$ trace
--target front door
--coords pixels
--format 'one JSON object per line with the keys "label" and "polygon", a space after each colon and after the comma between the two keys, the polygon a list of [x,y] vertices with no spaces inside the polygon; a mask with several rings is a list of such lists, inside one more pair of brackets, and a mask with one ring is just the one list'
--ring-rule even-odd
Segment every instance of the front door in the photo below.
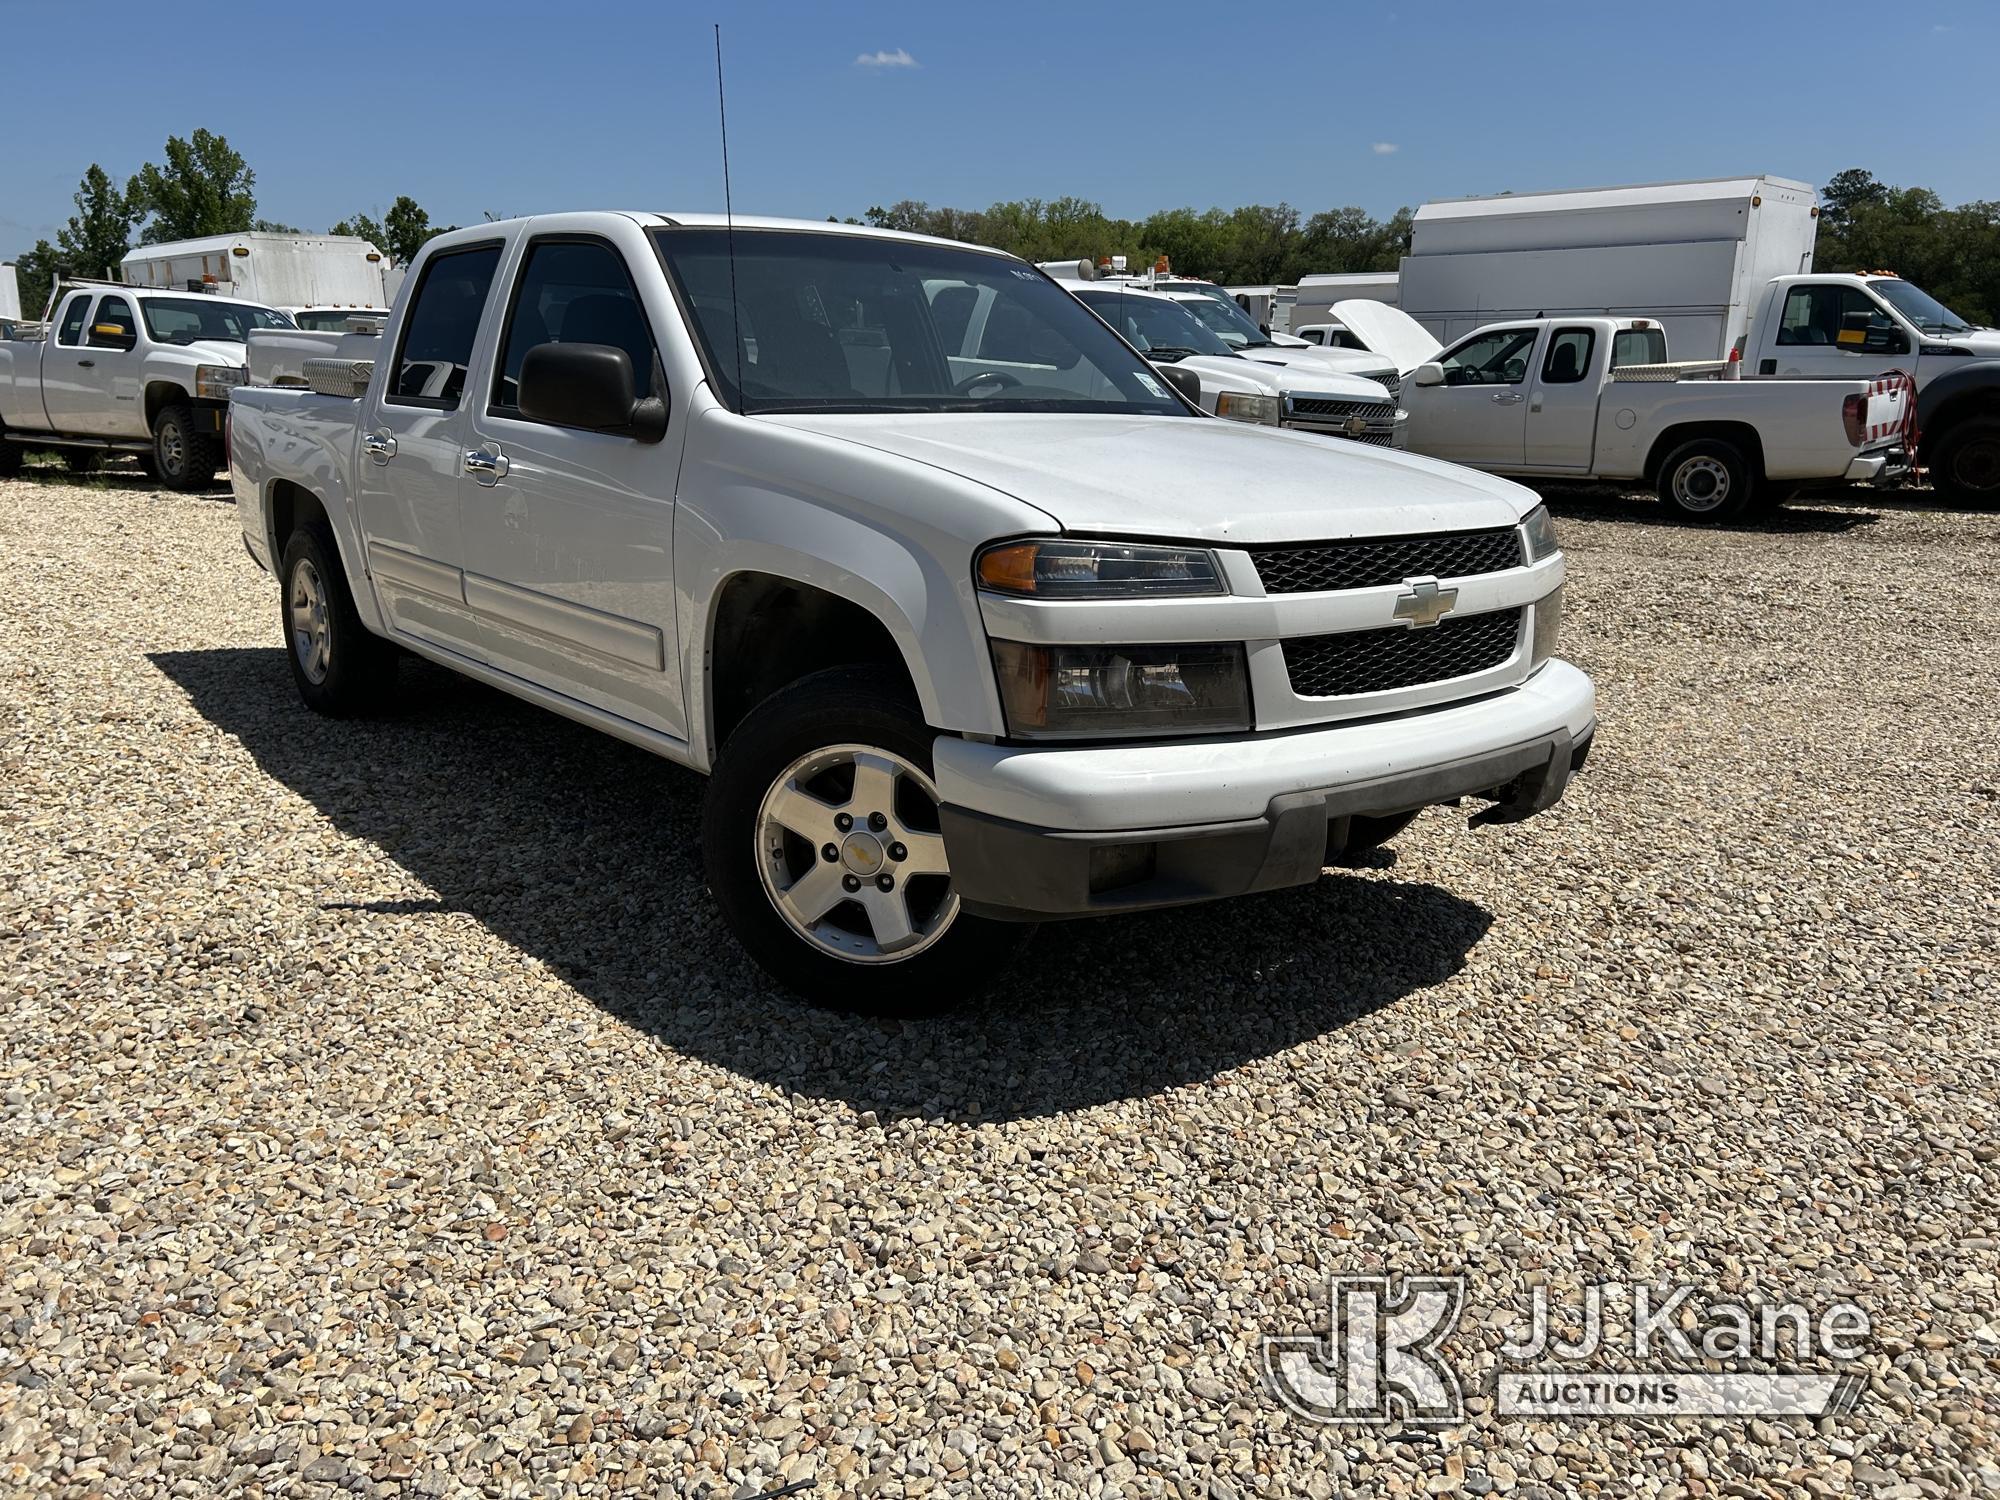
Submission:
{"label": "front door", "polygon": [[1764,357],[1758,373],[1811,378],[1861,379],[1882,373],[1898,360],[1912,369],[1910,339],[1891,311],[1864,290],[1848,283],[1804,283],[1789,286],[1782,301],[1772,355]]}
{"label": "front door", "polygon": [[436,255],[428,261],[408,309],[389,370],[378,374],[362,415],[361,451],[356,460],[355,489],[361,530],[377,597],[392,630],[476,659],[484,659],[477,623],[465,597],[460,507],[474,349],[503,249],[498,240]]}
{"label": "front door", "polygon": [[687,735],[677,656],[673,557],[673,499],[685,429],[676,422],[661,443],[644,443],[628,435],[556,426],[524,415],[517,403],[519,373],[530,349],[551,342],[608,345],[628,354],[638,398],[666,395],[656,339],[623,251],[605,238],[551,234],[531,239],[521,254],[489,388],[474,397],[464,457],[468,479],[462,492],[466,546],[466,594],[480,620],[484,650],[490,664],[546,688],[679,739]]}
{"label": "front door", "polygon": [[1533,327],[1489,329],[1473,336],[1442,356],[1443,384],[1409,390],[1405,402],[1409,410],[1409,448],[1424,454],[1489,469],[1517,469],[1524,463],[1528,381],[1539,330]]}
{"label": "front door", "polygon": [[1597,374],[1597,332],[1589,326],[1554,327],[1544,350],[1530,397],[1526,431],[1526,466],[1539,470],[1587,472],[1592,460],[1601,381]]}

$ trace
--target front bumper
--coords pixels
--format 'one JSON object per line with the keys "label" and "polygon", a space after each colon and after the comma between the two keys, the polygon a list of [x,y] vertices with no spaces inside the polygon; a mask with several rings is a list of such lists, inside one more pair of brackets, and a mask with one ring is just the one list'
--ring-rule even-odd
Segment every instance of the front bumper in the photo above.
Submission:
{"label": "front bumper", "polygon": [[1313,882],[1325,867],[1329,834],[1353,816],[1384,816],[1466,796],[1492,800],[1474,822],[1517,822],[1555,805],[1587,752],[1595,727],[1595,693],[1584,673],[1553,660],[1521,687],[1450,707],[1297,731],[1133,746],[1007,747],[940,737],[933,749],[945,837],[955,883],[966,909],[983,916],[1025,920],[1169,906]]}
{"label": "front bumper", "polygon": [[1904,449],[1894,448],[1855,456],[1843,475],[1847,481],[1871,484],[1884,487],[1895,486],[1908,477],[1911,468],[1908,455]]}

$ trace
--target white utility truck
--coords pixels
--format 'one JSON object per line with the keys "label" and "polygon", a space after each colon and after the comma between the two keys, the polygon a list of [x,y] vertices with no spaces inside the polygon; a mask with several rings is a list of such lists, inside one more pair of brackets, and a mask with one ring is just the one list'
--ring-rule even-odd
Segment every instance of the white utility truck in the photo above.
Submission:
{"label": "white utility truck", "polygon": [[1284,427],[1382,446],[1402,446],[1402,415],[1382,384],[1336,370],[1293,368],[1245,358],[1174,297],[1119,283],[1059,281],[1163,372],[1177,370],[1195,376],[1193,395],[1204,410],[1230,419]]}
{"label": "white utility truck", "polygon": [[52,319],[37,342],[0,341],[0,477],[18,472],[24,447],[59,449],[72,468],[87,471],[111,453],[137,453],[169,488],[188,491],[209,484],[224,461],[222,434],[229,390],[245,377],[246,339],[253,328],[287,329],[289,320],[273,309],[209,294],[170,294],[107,283],[59,283]]}
{"label": "white utility truck", "polygon": [[[1718,359],[1727,356],[1770,278],[1811,270],[1818,215],[1816,191],[1806,183],[1765,176],[1561,192],[1541,192],[1428,202],[1414,216],[1410,253],[1401,262],[1398,306],[1447,343],[1481,326],[1536,316],[1644,317],[1659,322],[1683,359]],[[1325,320],[1297,316],[1294,325]]]}
{"label": "white utility truck", "polygon": [[1909,472],[1909,430],[1915,394],[1907,376],[1884,370],[1842,381],[1768,377],[1724,380],[1721,361],[1671,365],[1666,335],[1653,320],[1571,317],[1512,320],[1474,331],[1445,348],[1399,309],[1352,301],[1334,309],[1342,324],[1403,365],[1411,450],[1497,472],[1558,478],[1635,480],[1654,486],[1665,505],[1690,521],[1726,520],[1815,482],[1899,483]]}
{"label": "white utility truck", "polygon": [[1394,307],[1400,304],[1400,273],[1394,272],[1319,273],[1302,276],[1285,308],[1285,322],[1272,325],[1314,344],[1355,347],[1336,335],[1342,330],[1330,311],[1335,303],[1350,300],[1370,300]]}
{"label": "white utility truck", "polygon": [[12,322],[20,322],[23,318],[16,269],[13,263],[0,263],[0,318]]}
{"label": "white utility truck", "polygon": [[351,236],[247,232],[142,246],[125,255],[119,273],[126,284],[179,291],[208,290],[278,308],[287,312],[386,313],[391,298],[385,284],[386,258],[372,242]]}
{"label": "white utility truck", "polygon": [[[330,354],[304,367],[315,388],[247,385],[233,396],[231,470],[247,550],[278,577],[277,612],[298,692],[317,711],[349,714],[382,702],[402,648],[710,775],[701,837],[710,891],[750,955],[786,985],[841,1004],[877,1008],[947,1004],[994,977],[1034,920],[1171,905],[1313,882],[1326,864],[1393,836],[1424,805],[1476,797],[1479,824],[1516,821],[1552,806],[1582,761],[1596,723],[1590,680],[1554,655],[1565,562],[1537,496],[1507,481],[1391,451],[1206,416],[1045,273],[999,251],[856,226],[700,215],[576,213],[484,224],[430,240],[370,362],[364,335],[283,333],[276,342],[324,338]],[[975,348],[964,335],[991,292]]]}

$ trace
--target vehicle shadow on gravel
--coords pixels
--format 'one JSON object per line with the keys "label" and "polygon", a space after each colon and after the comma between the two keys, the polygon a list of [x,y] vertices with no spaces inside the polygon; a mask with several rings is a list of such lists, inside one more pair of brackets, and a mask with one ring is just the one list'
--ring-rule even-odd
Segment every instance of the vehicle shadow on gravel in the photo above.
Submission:
{"label": "vehicle shadow on gravel", "polygon": [[1158,1093],[1287,1049],[1453,975],[1491,923],[1487,911],[1431,884],[1332,874],[1313,887],[1174,912],[1047,926],[991,994],[926,1020],[886,1021],[807,1007],[777,989],[736,946],[704,890],[697,843],[702,779],[652,756],[424,663],[405,663],[401,710],[385,720],[341,723],[314,717],[298,703],[281,648],[162,652],[149,658],[214,726],[239,741],[265,773],[312,804],[344,833],[371,842],[437,895],[377,900],[329,889],[320,907],[328,946],[338,946],[352,923],[419,922],[460,911],[547,966],[601,1008],[682,1052],[801,1095],[841,1099],[884,1120],[908,1116],[964,1121],[1029,1118]]}
{"label": "vehicle shadow on gravel", "polygon": [[[1872,495],[1851,500],[1817,494],[1733,520],[1715,523],[1700,529],[1753,534],[1841,534],[1878,523],[1877,509],[1890,509],[1883,496]],[[1659,526],[1689,526],[1649,492],[1629,492],[1601,486],[1573,485],[1543,481],[1535,485],[1559,519],[1622,522]]]}

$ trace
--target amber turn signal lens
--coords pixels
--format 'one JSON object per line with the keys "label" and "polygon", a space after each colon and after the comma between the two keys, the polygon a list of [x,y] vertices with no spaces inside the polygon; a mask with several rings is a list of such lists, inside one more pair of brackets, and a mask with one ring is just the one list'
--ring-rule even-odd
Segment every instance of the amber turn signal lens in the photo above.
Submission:
{"label": "amber turn signal lens", "polygon": [[980,586],[1010,593],[1031,594],[1036,591],[1036,560],[1038,548],[1037,543],[1022,543],[986,550],[977,560]]}

